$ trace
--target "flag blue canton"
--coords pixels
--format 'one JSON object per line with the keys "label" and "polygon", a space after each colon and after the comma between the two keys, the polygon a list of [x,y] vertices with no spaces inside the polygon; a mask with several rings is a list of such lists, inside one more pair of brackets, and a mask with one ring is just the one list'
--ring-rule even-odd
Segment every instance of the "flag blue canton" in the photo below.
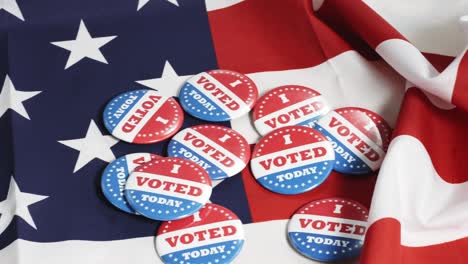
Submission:
{"label": "flag blue canton", "polygon": [[[50,0],[39,1],[17,1],[21,14],[11,10],[0,10],[0,98],[9,98],[5,107],[0,106],[0,250],[17,239],[45,242],[72,240],[112,240],[155,235],[157,222],[122,212],[108,203],[99,188],[101,174],[108,162],[127,153],[138,152],[149,152],[165,156],[168,141],[147,145],[133,145],[110,138],[103,125],[102,111],[109,99],[122,92],[146,87],[135,81],[164,77],[164,71],[174,71],[180,76],[191,75],[217,67],[204,0],[177,0],[178,7],[172,1],[150,0],[137,12],[137,0],[68,1]],[[248,206],[241,177],[237,175],[226,180],[214,189],[212,201],[232,209],[246,223],[251,222]],[[206,123],[186,115],[183,127]],[[16,195],[25,195],[25,205],[13,204]],[[178,89],[168,81],[161,90]],[[220,124],[229,126],[228,121]]]}

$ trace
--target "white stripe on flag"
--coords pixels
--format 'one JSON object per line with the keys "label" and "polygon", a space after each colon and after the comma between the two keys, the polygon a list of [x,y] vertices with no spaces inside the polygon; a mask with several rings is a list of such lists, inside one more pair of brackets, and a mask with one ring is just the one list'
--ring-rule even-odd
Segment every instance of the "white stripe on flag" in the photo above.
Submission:
{"label": "white stripe on flag", "polygon": [[[0,263],[17,264],[64,264],[102,263],[123,264],[134,263],[137,256],[138,264],[163,264],[155,251],[154,237],[144,237],[123,240],[105,241],[88,241],[78,240],[47,243],[33,242],[22,240],[17,240],[7,247],[0,251]],[[322,264],[304,257],[293,249],[289,244],[286,235],[286,230],[287,220],[277,220],[275,221],[263,222],[244,225],[246,239],[245,244],[240,254],[231,264],[258,264],[260,258],[262,263],[277,264],[301,264],[305,263],[316,264]],[[358,264],[357,260],[345,264]]]}

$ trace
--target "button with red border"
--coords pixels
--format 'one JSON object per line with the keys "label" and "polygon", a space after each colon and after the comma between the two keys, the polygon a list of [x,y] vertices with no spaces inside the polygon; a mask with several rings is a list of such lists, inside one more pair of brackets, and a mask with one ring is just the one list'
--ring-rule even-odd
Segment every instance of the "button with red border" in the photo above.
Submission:
{"label": "button with red border", "polygon": [[207,125],[200,125],[184,129],[175,135],[171,140],[168,147],[168,156],[188,159],[202,166],[208,173],[212,180],[220,180],[237,174],[245,168],[250,158],[250,146],[244,137],[234,130],[227,127],[215,125]]}
{"label": "button with red border", "polygon": [[369,110],[356,107],[345,107],[330,112],[318,121],[315,128],[321,132],[331,141],[336,154],[334,169],[339,172],[350,174],[366,174],[378,170],[384,158],[391,136],[391,128],[384,119],[377,114]]}
{"label": "button with red border", "polygon": [[312,127],[319,118],[330,111],[328,104],[323,96],[319,92],[307,87],[296,85],[286,85],[271,90],[261,97],[260,97],[253,110],[254,127],[262,136],[280,127],[296,125]]}
{"label": "button with red border", "polygon": [[303,193],[315,188],[325,181],[329,175],[333,167],[335,154],[331,144],[321,133],[312,128],[301,126],[289,126],[274,130],[261,139],[255,146],[252,155],[251,166],[252,174],[262,186],[274,192],[285,194],[296,194]]}
{"label": "button with red border", "polygon": [[159,142],[173,135],[179,130],[183,123],[184,116],[181,108],[175,99],[164,96],[153,90],[135,90],[123,93],[117,96],[110,101],[105,108],[103,113],[104,125],[111,134],[117,138],[130,143],[146,144]]}
{"label": "button with red border", "polygon": [[299,253],[311,259],[327,262],[346,260],[360,255],[367,227],[368,211],[364,206],[350,199],[336,198],[329,198],[311,202],[303,206],[293,215],[288,224],[288,237],[291,244]]}
{"label": "button with red border", "polygon": [[185,111],[191,115],[200,119],[208,121],[225,121],[237,118],[248,113],[252,108],[258,97],[258,91],[256,85],[250,78],[243,74],[237,72],[226,70],[211,70],[196,75],[189,79],[182,88],[179,95],[180,102]]}
{"label": "button with red border", "polygon": [[206,264],[211,263],[226,264],[231,263],[241,250],[245,241],[242,222],[235,214],[228,209],[218,205],[209,203],[203,207],[200,211],[191,216],[179,220],[164,222],[159,228],[155,241],[157,252],[165,264]]}
{"label": "button with red border", "polygon": [[142,165],[136,168],[127,181],[125,189],[125,195],[131,207],[140,214],[149,218],[156,220],[173,220],[183,218],[196,212],[208,202],[212,192],[212,184],[209,176],[205,170],[194,162],[180,158],[161,158]]}
{"label": "button with red border", "polygon": [[101,188],[105,197],[116,207],[126,212],[136,214],[135,210],[129,206],[124,194],[125,185],[128,178],[135,168],[150,161],[161,157],[157,155],[148,153],[132,153],[119,158],[109,164],[105,169],[102,175],[101,182]]}

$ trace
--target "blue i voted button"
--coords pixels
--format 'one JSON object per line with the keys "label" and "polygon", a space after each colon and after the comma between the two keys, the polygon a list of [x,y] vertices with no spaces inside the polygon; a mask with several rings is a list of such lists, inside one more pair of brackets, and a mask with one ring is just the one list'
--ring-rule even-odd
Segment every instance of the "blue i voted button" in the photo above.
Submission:
{"label": "blue i voted button", "polygon": [[237,118],[248,113],[252,108],[258,97],[258,91],[254,82],[247,76],[233,71],[225,70],[210,70],[212,71],[203,72],[189,79],[181,89],[179,96],[181,105],[187,113],[197,118],[208,121],[225,121]]}
{"label": "blue i voted button", "polygon": [[119,158],[109,164],[104,171],[101,178],[101,188],[104,195],[111,204],[123,211],[134,214],[136,213],[128,203],[125,197],[124,192],[125,185],[128,178],[135,168],[141,165],[161,157],[157,155],[148,153],[132,153]]}
{"label": "blue i voted button", "polygon": [[345,260],[356,257],[360,255],[367,227],[368,210],[362,205],[352,200],[340,198],[329,198],[321,200],[313,201],[303,206],[293,215],[288,224],[288,237],[291,244],[296,251],[309,258],[314,260],[326,262],[332,262]]}

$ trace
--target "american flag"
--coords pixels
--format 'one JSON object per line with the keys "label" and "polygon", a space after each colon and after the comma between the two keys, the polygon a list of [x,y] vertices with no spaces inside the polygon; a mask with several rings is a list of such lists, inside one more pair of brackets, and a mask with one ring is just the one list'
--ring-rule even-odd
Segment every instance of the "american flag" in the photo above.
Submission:
{"label": "american flag", "polygon": [[[285,234],[287,222],[295,210],[309,201],[331,197],[350,198],[370,207],[369,226],[360,263],[399,264],[466,263],[468,258],[468,184],[467,169],[468,95],[466,91],[468,62],[464,40],[468,33],[468,17],[458,18],[468,11],[468,3],[456,1],[419,0],[412,1],[270,0],[41,0],[2,0],[0,8],[0,263],[14,264],[45,263],[161,263],[154,248],[154,239],[158,226],[157,222],[121,212],[107,202],[99,189],[100,174],[108,163],[127,153],[146,152],[165,155],[168,141],[149,145],[133,145],[114,139],[104,128],[101,115],[106,102],[115,95],[132,89],[151,88],[170,96],[177,96],[179,88],[187,78],[202,71],[220,68],[245,73],[256,82],[261,94],[280,85],[295,84],[311,87],[324,95],[334,108],[349,106],[363,107],[379,113],[395,128],[393,138],[380,172],[373,175],[351,176],[334,172],[321,186],[305,194],[289,196],[269,192],[257,183],[248,169],[218,184],[214,189],[211,201],[229,208],[241,218],[246,230],[246,243],[235,263],[315,263],[304,258],[290,247]],[[247,116],[222,124],[240,131],[252,145],[260,138]],[[183,127],[205,123],[187,115]]]}

